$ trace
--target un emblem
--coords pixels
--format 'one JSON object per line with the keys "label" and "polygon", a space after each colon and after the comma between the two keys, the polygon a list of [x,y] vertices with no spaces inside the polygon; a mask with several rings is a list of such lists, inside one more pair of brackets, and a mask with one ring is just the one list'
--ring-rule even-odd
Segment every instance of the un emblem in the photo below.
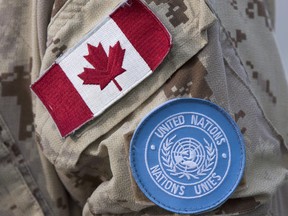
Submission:
{"label": "un emblem", "polygon": [[136,181],[141,189],[152,201],[166,209],[179,213],[199,213],[213,208],[226,200],[236,187],[240,180],[243,171],[245,155],[243,143],[239,130],[234,122],[228,114],[218,106],[207,101],[196,99],[177,99],[169,102],[154,111],[144,119],[137,129],[132,139],[130,152],[131,168]]}
{"label": "un emblem", "polygon": [[216,151],[213,147],[213,144],[208,142],[206,139],[203,140],[205,144],[202,144],[196,140],[191,137],[185,137],[175,142],[172,141],[177,138],[175,134],[175,136],[171,138],[167,138],[162,146],[161,153],[161,159],[162,163],[166,170],[171,176],[175,176],[179,178],[179,179],[186,178],[189,180],[191,179],[198,179],[202,176],[206,176],[207,172],[211,171],[215,162],[216,155]]}
{"label": "un emblem", "polygon": [[[159,188],[172,196],[184,198],[194,198],[203,196],[210,193],[219,186],[225,177],[230,166],[230,147],[225,133],[219,125],[211,118],[203,114],[195,112],[180,112],[165,119],[158,124],[152,131],[146,143],[146,166],[152,179]],[[154,160],[151,158],[158,158],[158,160]]]}

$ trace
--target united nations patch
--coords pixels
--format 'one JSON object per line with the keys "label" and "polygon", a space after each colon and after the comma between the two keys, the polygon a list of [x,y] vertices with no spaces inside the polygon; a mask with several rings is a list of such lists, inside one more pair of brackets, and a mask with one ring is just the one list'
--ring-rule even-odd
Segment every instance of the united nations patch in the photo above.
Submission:
{"label": "united nations patch", "polygon": [[172,100],[164,104],[153,111],[141,122],[135,132],[131,141],[130,158],[132,173],[138,185],[145,195],[154,203],[168,210],[178,213],[200,213],[212,210],[222,204],[235,190],[242,176],[245,162],[245,152],[243,140],[240,131],[238,127],[231,117],[220,107],[208,101],[197,99],[186,98]]}

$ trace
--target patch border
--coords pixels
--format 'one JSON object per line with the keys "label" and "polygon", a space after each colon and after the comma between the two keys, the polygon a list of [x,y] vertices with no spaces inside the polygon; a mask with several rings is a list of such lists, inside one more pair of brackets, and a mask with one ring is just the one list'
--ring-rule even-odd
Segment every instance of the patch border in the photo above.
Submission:
{"label": "patch border", "polygon": [[[130,151],[129,158],[132,176],[140,189],[146,196],[150,200],[154,203],[163,208],[170,211],[177,213],[187,214],[191,214],[195,213],[197,214],[202,213],[216,209],[228,199],[236,189],[240,182],[244,173],[246,158],[245,144],[242,135],[238,126],[231,116],[222,108],[215,104],[209,101],[201,99],[195,98],[176,98],[168,101],[162,104],[150,112],[146,116],[138,125],[132,137],[130,144]],[[198,103],[206,105],[219,112],[219,114],[227,120],[231,125],[231,129],[235,132],[234,136],[238,137],[238,144],[240,145],[237,149],[241,150],[239,158],[242,159],[239,163],[240,167],[235,167],[239,172],[235,179],[235,181],[229,188],[228,192],[224,194],[221,198],[205,207],[188,208],[186,207],[177,208],[167,205],[152,195],[144,184],[139,176],[135,163],[136,159],[135,158],[135,147],[134,143],[137,142],[138,137],[140,132],[150,119],[152,118],[164,109],[171,106],[177,105],[179,103],[191,103],[191,105]],[[181,111],[173,113],[171,116],[178,114],[178,113],[189,112],[189,111],[182,109]],[[189,199],[181,199],[182,200],[188,200],[192,203],[195,198]],[[146,149],[146,143],[149,137],[145,140],[144,149]],[[232,141],[227,139],[230,146],[230,149],[232,145],[231,142]],[[163,117],[160,122],[165,121],[163,120],[167,117]],[[143,157],[146,158],[146,150]],[[191,112],[198,112],[192,109]],[[154,183],[154,179],[149,176]],[[146,168],[146,162],[144,162],[145,166]],[[221,184],[226,180],[224,179]],[[144,172],[148,172],[146,169]],[[150,133],[154,130],[153,128]],[[168,195],[166,192],[167,196],[172,196]],[[218,124],[218,123],[214,120]]]}
{"label": "patch border", "polygon": [[[176,113],[168,117],[163,120],[158,124],[156,126],[152,131],[150,135],[147,140],[145,148],[145,162],[147,170],[149,168],[147,160],[147,152],[148,148],[147,143],[150,139],[152,135],[153,132],[155,132],[155,129],[166,120],[174,116],[188,114],[194,114],[204,116],[212,122],[214,123],[214,125],[218,126],[223,133],[225,137],[226,140],[228,140],[226,136],[223,130],[222,129],[214,120],[207,116],[198,112],[178,112],[180,113]],[[189,199],[200,198],[209,194],[215,190],[217,189],[217,187],[220,186],[225,179],[228,173],[229,169],[231,165],[231,158],[230,159],[229,157],[228,166],[226,169],[225,174],[223,178],[220,182],[218,186],[213,189],[208,192],[204,194],[193,197],[179,197],[170,193],[166,191],[166,193],[167,193],[175,197],[182,199]],[[184,185],[196,185],[201,183],[208,179],[211,175],[207,175],[206,177],[199,182],[191,184],[184,183],[180,183],[175,180],[174,180],[166,174],[166,175],[168,178],[176,183]],[[228,149],[230,156],[231,154],[230,145],[229,140],[228,143],[229,144],[227,148]],[[151,173],[150,171],[149,174],[151,178],[157,186],[157,184],[154,178],[152,178]],[[210,174],[214,171],[217,165],[217,163],[216,163]],[[161,168],[163,169],[163,165],[160,163],[159,163]],[[171,132],[172,132],[178,129],[176,128],[177,129],[172,129]],[[163,189],[164,188],[159,188],[162,190],[165,192]],[[193,128],[196,126],[190,126]],[[217,154],[217,158],[218,160],[218,156]]]}
{"label": "patch border", "polygon": [[[46,69],[30,86],[31,90],[48,112],[58,129],[59,134],[62,138],[66,138],[67,136],[76,134],[80,129],[95,119],[99,117],[110,108],[114,104],[124,97],[153,73],[164,60],[170,52],[172,45],[172,37],[168,30],[153,11],[148,6],[140,0],[126,0],[118,5],[115,9],[85,35],[74,45],[61,56],[58,57],[51,66]],[[80,94],[79,89],[84,89],[81,83],[81,88],[77,88],[71,77],[67,75],[69,70],[63,70],[61,64],[80,47],[84,45],[86,40],[91,39],[104,25],[109,26],[112,21],[122,33],[133,48],[139,55],[145,65],[149,66],[149,69],[133,83],[128,85],[121,93],[118,93],[103,106],[94,110],[93,105],[87,103],[86,95],[91,91],[85,86],[85,92]],[[74,109],[69,109],[70,104],[63,109],[61,106],[67,101],[67,98],[63,99],[63,94],[60,94],[56,87],[52,97],[45,97],[48,93],[52,91],[54,86],[51,87],[51,79],[47,84],[45,82],[51,74],[55,75],[52,70],[56,67],[59,67],[68,79],[69,86],[75,87],[77,97],[80,96],[80,100],[73,101],[84,103],[80,106],[86,106],[87,110],[84,114],[79,112],[74,115]],[[147,25],[154,25],[150,32],[158,41],[153,40],[149,37],[142,38],[147,29]],[[81,118],[71,121],[69,121],[70,117],[79,115]],[[159,41],[164,42],[159,47]],[[112,89],[110,92],[115,93]],[[145,20],[141,19],[145,16]],[[69,124],[66,123],[68,120]],[[69,110],[69,115],[67,114]]]}

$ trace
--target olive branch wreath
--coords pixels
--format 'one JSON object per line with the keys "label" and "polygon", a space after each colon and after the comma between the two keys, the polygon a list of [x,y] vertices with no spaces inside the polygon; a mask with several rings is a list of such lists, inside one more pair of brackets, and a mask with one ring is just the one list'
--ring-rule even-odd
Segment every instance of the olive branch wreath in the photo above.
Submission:
{"label": "olive branch wreath", "polygon": [[207,157],[204,163],[201,167],[197,172],[195,176],[195,173],[194,175],[188,172],[184,171],[177,172],[177,170],[176,166],[173,162],[170,153],[172,146],[174,143],[173,141],[176,137],[176,135],[171,138],[167,138],[164,143],[162,148],[161,151],[163,155],[161,157],[163,161],[163,165],[165,166],[172,176],[178,176],[181,180],[184,176],[185,177],[190,181],[191,177],[195,179],[199,179],[199,176],[203,176],[213,168],[211,167],[214,163],[213,161],[215,157],[215,149],[213,149],[213,144],[208,142],[205,138],[204,141],[207,145],[205,147],[207,151]]}
{"label": "olive branch wreath", "polygon": [[213,168],[211,167],[214,163],[214,161],[213,161],[216,155],[215,154],[215,149],[213,148],[213,144],[208,142],[204,137],[204,142],[208,145],[206,146],[205,147],[207,151],[207,156],[205,161],[203,165],[197,172],[197,176],[200,176],[207,175],[205,174]]}

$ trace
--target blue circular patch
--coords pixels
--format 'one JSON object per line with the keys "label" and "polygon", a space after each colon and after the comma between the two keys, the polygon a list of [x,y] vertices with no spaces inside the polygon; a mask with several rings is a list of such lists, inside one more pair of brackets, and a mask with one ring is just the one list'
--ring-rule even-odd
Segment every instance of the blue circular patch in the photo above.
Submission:
{"label": "blue circular patch", "polygon": [[235,190],[242,176],[245,163],[245,153],[244,144],[241,133],[233,119],[220,107],[208,101],[199,99],[189,98],[183,99],[175,99],[167,102],[151,112],[139,125],[134,134],[131,141],[130,154],[130,162],[133,175],[138,185],[143,192],[151,201],[165,209],[173,212],[190,214],[195,213],[200,213],[212,210],[216,208],[224,202]]}

